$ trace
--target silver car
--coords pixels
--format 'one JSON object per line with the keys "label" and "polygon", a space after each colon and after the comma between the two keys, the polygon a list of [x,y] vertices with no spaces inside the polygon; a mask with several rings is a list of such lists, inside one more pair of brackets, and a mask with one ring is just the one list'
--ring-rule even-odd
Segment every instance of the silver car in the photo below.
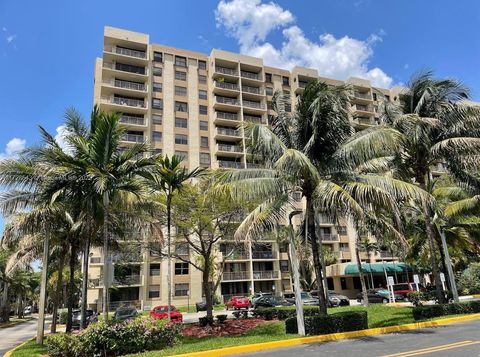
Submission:
{"label": "silver car", "polygon": [[[319,303],[319,299],[312,296],[310,293],[306,292],[301,292],[301,298],[303,305],[318,305]],[[295,304],[295,294],[293,293],[287,293],[289,294],[284,294],[285,299],[290,302],[294,304]]]}

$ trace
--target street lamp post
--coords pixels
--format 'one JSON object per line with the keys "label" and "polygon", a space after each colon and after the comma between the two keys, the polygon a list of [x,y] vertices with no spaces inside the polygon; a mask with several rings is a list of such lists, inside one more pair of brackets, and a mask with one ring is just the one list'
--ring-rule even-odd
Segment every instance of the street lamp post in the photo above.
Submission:
{"label": "street lamp post", "polygon": [[299,271],[299,267],[297,254],[294,239],[294,234],[292,222],[292,218],[296,215],[303,212],[300,210],[295,210],[289,214],[289,242],[290,258],[292,266],[292,270],[294,281],[294,287],[295,301],[297,316],[297,320],[298,334],[305,337],[305,330],[304,319],[303,306],[301,298],[301,293]]}

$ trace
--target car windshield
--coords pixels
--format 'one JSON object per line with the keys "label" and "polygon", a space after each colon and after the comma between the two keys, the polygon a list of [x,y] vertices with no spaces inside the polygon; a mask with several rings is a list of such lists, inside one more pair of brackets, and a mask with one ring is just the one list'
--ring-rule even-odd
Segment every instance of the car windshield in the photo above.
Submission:
{"label": "car windshield", "polygon": [[378,288],[377,293],[382,294],[389,294],[389,291],[386,289],[379,289]]}
{"label": "car windshield", "polygon": [[313,298],[311,294],[307,292],[302,292],[301,294],[301,298],[304,299],[311,299]]}

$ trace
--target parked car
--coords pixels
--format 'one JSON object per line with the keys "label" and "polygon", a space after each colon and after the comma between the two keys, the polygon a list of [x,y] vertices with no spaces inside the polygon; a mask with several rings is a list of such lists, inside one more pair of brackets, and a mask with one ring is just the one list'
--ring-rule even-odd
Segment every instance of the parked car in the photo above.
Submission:
{"label": "parked car", "polygon": [[32,306],[26,306],[24,309],[24,315],[27,315],[32,313]]}
{"label": "parked car", "polygon": [[[96,312],[91,309],[87,309],[85,313],[85,320],[86,326],[90,325],[90,324],[98,321],[98,316]],[[77,309],[72,312],[72,327],[75,329],[80,328],[81,322],[81,309]]]}
{"label": "parked car", "polygon": [[[416,283],[399,283],[393,285],[393,289],[395,294],[402,295],[406,299],[408,295],[409,294],[417,291],[417,285]],[[424,292],[426,291],[425,287],[421,284],[418,284],[418,287],[420,291]]]}
{"label": "parked car", "polygon": [[292,306],[293,304],[285,299],[285,298],[274,296],[268,295],[270,296],[265,296],[258,298],[253,306],[254,309],[261,307],[267,307],[286,306]]}
{"label": "parked car", "polygon": [[328,303],[330,307],[347,306],[351,305],[350,304],[350,300],[347,296],[343,295],[340,294],[332,290],[328,290]]}
{"label": "parked car", "polygon": [[136,308],[132,307],[121,307],[117,309],[116,310],[113,316],[113,320],[116,321],[124,321],[129,320],[135,318],[138,314]]}
{"label": "parked car", "polygon": [[260,293],[255,293],[251,300],[252,305],[254,305],[256,301],[260,298],[264,296],[273,296],[273,293],[271,292],[258,292]]}
{"label": "parked car", "polygon": [[[151,310],[149,314],[152,318],[161,319],[168,319],[168,305],[158,305]],[[181,312],[172,305],[170,307],[170,312],[171,320],[174,322],[183,322],[183,316]]]}
{"label": "parked car", "polygon": [[235,310],[242,309],[247,309],[251,306],[251,302],[249,298],[247,297],[239,296],[235,296],[225,303],[225,306],[226,310],[233,309],[237,309]]}
{"label": "parked car", "polygon": [[[302,304],[305,305],[317,305],[320,303],[319,302],[318,298],[313,297],[309,292],[301,292],[301,296]],[[286,293],[288,294],[284,294],[284,299],[293,304],[295,304],[295,294],[293,293]]]}
{"label": "parked car", "polygon": [[[371,303],[388,303],[390,300],[390,294],[389,290],[381,288],[376,288],[378,289],[371,289],[367,290],[368,302]],[[405,296],[398,294],[395,293],[395,300],[397,301],[401,301],[405,300]],[[359,293],[358,295],[357,293],[357,300],[358,302],[362,302],[363,298],[363,294]]]}
{"label": "parked car", "polygon": [[202,311],[206,311],[206,301],[200,301],[202,302],[198,302],[194,305],[196,305],[196,311],[198,312]]}

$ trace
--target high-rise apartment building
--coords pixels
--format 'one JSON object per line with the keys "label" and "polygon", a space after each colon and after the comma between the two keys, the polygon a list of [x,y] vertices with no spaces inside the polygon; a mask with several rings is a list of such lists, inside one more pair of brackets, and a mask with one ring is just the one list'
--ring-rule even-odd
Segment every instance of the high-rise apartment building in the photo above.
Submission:
{"label": "high-rise apartment building", "polygon": [[[262,59],[215,49],[209,55],[150,43],[148,35],[105,26],[103,54],[95,63],[94,101],[103,111],[114,111],[121,114],[121,122],[129,128],[123,139],[124,146],[143,141],[149,141],[156,151],[170,156],[174,154],[182,156],[187,167],[234,168],[256,167],[245,151],[245,139],[239,124],[247,120],[268,125],[274,91],[281,91],[291,100],[286,106],[287,111],[294,110],[296,98],[310,81],[320,79],[332,85],[350,84],[354,89],[352,103],[352,120],[357,128],[363,128],[379,123],[378,104],[384,100],[397,101],[398,91],[372,87],[369,81],[358,78],[349,78],[346,82],[320,77],[315,69],[295,67],[291,71],[265,66]],[[238,251],[228,259],[218,294],[224,297],[268,291],[279,293],[291,291],[292,287],[289,270],[287,250],[274,241],[263,240],[259,243]],[[167,300],[166,262],[140,246],[136,252],[114,254],[113,263],[122,263],[122,278],[113,277],[112,307],[123,301],[133,301],[145,308]],[[337,255],[338,263],[326,268],[329,288],[351,296],[355,296],[360,286],[358,279],[349,267],[356,261],[354,251],[355,232],[346,219],[334,222],[322,216],[320,228],[325,248]],[[186,305],[189,300],[193,303],[202,300],[200,273],[182,261],[175,261],[174,266],[174,305]],[[101,251],[95,248],[90,257],[90,287],[88,293],[88,303],[101,305],[102,266]],[[393,259],[390,253],[382,251],[373,255],[372,262]],[[139,234],[133,233],[119,244],[131,245]],[[176,249],[186,255],[190,254],[184,245],[177,245]],[[220,252],[230,243],[225,240]],[[361,259],[367,259],[366,253],[361,252]]]}

